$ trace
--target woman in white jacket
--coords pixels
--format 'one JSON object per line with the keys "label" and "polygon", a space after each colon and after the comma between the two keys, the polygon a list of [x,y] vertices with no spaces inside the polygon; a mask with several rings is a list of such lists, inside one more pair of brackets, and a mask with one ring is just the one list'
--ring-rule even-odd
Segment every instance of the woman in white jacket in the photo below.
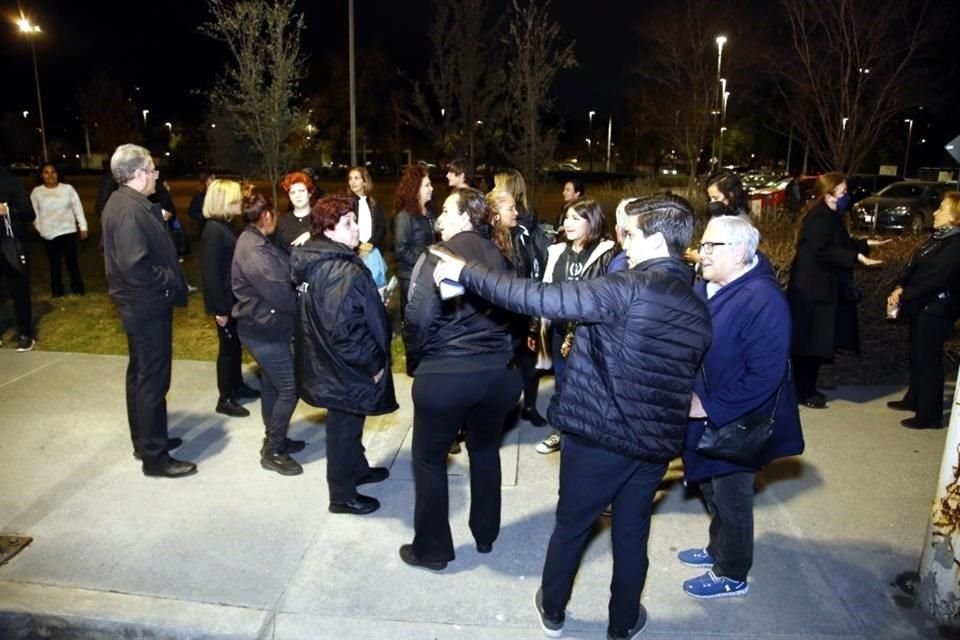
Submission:
{"label": "woman in white jacket", "polygon": [[31,201],[36,214],[35,227],[43,239],[48,259],[50,274],[51,296],[56,297],[65,295],[62,279],[62,263],[66,263],[69,276],[71,293],[81,295],[86,293],[78,262],[77,228],[81,239],[86,239],[88,234],[87,223],[79,196],[73,187],[59,181],[58,171],[52,163],[44,163],[41,168],[42,184],[34,189],[31,194]]}

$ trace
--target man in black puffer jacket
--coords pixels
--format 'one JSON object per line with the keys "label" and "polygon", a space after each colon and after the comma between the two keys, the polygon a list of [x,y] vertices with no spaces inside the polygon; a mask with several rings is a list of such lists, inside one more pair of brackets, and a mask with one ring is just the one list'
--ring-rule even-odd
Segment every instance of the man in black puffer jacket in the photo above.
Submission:
{"label": "man in black puffer jacket", "polygon": [[543,628],[552,638],[559,635],[585,543],[594,523],[608,504],[613,506],[614,563],[609,614],[608,638],[632,638],[644,627],[647,615],[640,602],[648,566],[646,547],[654,496],[671,459],[678,455],[683,444],[694,377],[712,336],[708,309],[692,292],[692,271],[680,260],[693,235],[693,211],[687,201],[671,197],[636,200],[627,207],[628,219],[624,247],[631,269],[590,280],[547,285],[491,271],[478,264],[445,257],[446,263],[437,267],[435,278],[460,280],[469,290],[514,312],[578,322],[577,336],[567,362],[565,389],[551,400],[548,417],[565,435],[562,447],[557,522],[550,541],[536,602]]}

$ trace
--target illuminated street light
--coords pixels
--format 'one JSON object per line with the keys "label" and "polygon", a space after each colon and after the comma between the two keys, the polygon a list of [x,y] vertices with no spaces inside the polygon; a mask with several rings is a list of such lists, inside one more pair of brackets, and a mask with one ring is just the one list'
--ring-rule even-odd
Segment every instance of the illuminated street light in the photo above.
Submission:
{"label": "illuminated street light", "polygon": [[171,122],[166,122],[165,121],[164,126],[168,128],[168,131],[172,133],[172,126],[173,126]]}
{"label": "illuminated street light", "polygon": [[29,114],[29,111],[27,110],[22,111],[23,117],[25,120],[28,116]]}
{"label": "illuminated street light", "polygon": [[149,113],[149,109],[144,109],[143,108],[142,113],[144,124],[145,127],[147,122],[147,117]]}
{"label": "illuminated street light", "polygon": [[46,141],[39,76],[35,48],[34,37],[41,33],[40,27],[31,23],[30,20],[21,14],[20,19],[16,21],[20,31],[30,39],[31,50],[34,70],[35,82],[38,104],[38,108],[40,123],[40,129],[44,162],[48,161],[48,155]]}
{"label": "illuminated street light", "polygon": [[911,119],[904,119],[904,122],[908,124],[908,132],[906,148],[903,169],[903,178],[906,179],[907,177],[907,172],[910,148],[911,137],[912,133],[912,129],[914,121]]}
{"label": "illuminated street light", "polygon": [[[591,150],[592,140],[589,138],[585,138],[585,142],[587,143],[588,147],[588,151],[589,169],[592,173],[593,170],[592,155],[592,148]],[[590,111],[591,117],[594,112]]]}
{"label": "illuminated street light", "polygon": [[718,58],[717,71],[718,79],[720,76],[722,60],[722,52],[723,48],[727,41],[726,36],[722,35],[718,35],[715,40],[718,48]]}
{"label": "illuminated street light", "polygon": [[730,96],[732,92],[724,91],[723,96],[722,108],[721,113],[721,120],[724,121],[727,108],[727,103]]}
{"label": "illuminated street light", "polygon": [[845,131],[846,126],[849,119],[848,117],[843,117],[841,121],[842,129],[842,131]]}

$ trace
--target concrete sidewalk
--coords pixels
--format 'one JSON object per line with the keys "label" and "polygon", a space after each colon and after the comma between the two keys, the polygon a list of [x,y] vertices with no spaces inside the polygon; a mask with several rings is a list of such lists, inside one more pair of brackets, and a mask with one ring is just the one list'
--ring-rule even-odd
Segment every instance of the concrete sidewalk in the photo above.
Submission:
{"label": "concrete sidewalk", "polygon": [[[410,453],[410,379],[397,375],[398,413],[368,420],[364,438],[370,463],[391,467],[390,480],[363,489],[383,501],[381,510],[364,518],[327,513],[324,412],[301,404],[293,422],[292,436],[308,440],[302,477],[283,477],[259,468],[258,452],[263,431],[256,402],[250,419],[230,419],[213,412],[216,399],[214,363],[176,361],[169,400],[171,433],[186,440],[176,455],[199,462],[197,476],[176,480],[145,478],[132,458],[124,404],[125,357],[37,352],[22,354],[2,348],[0,358],[0,533],[33,536],[33,544],[0,569],[0,638],[265,638],[283,640],[359,638],[543,638],[533,605],[555,506],[559,457],[538,455],[533,447],[547,432],[522,422],[504,437],[503,529],[491,555],[477,555],[467,525],[466,453],[450,458],[450,500],[457,559],[441,574],[408,567],[400,561],[396,548],[412,539],[413,488]],[[928,620],[890,585],[897,574],[917,568],[945,432],[904,430],[883,402],[897,396],[898,388],[857,388],[833,391],[828,411],[802,410],[807,447],[804,457],[777,462],[763,473],[756,501],[756,554],[748,597],[701,602],[683,595],[680,582],[701,572],[678,564],[676,550],[705,543],[708,519],[697,495],[685,496],[679,467],[672,467],[659,497],[650,538],[650,571],[643,599],[651,618],[644,636],[671,638],[954,638]],[[604,638],[611,567],[608,521],[601,521],[587,550],[568,610],[565,638]],[[543,381],[541,409],[545,409],[551,382]]]}

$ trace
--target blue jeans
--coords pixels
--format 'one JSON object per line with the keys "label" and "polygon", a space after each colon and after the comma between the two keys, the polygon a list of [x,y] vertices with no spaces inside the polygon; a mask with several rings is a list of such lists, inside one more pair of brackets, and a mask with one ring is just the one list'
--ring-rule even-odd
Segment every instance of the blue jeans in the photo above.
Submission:
{"label": "blue jeans", "polygon": [[293,352],[289,340],[277,341],[269,341],[247,335],[241,327],[240,332],[240,340],[254,358],[262,370],[261,383],[261,410],[266,432],[265,453],[279,453],[285,450],[284,442],[289,428],[290,420],[296,408],[298,400],[295,381]]}
{"label": "blue jeans", "polygon": [[543,607],[549,614],[563,613],[569,600],[586,542],[595,523],[607,506],[612,504],[613,573],[609,606],[609,634],[623,637],[638,620],[640,599],[648,568],[647,546],[654,496],[667,468],[667,463],[649,463],[604,449],[577,435],[566,434],[561,452],[559,497],[556,514],[556,525],[549,542],[542,578]]}

